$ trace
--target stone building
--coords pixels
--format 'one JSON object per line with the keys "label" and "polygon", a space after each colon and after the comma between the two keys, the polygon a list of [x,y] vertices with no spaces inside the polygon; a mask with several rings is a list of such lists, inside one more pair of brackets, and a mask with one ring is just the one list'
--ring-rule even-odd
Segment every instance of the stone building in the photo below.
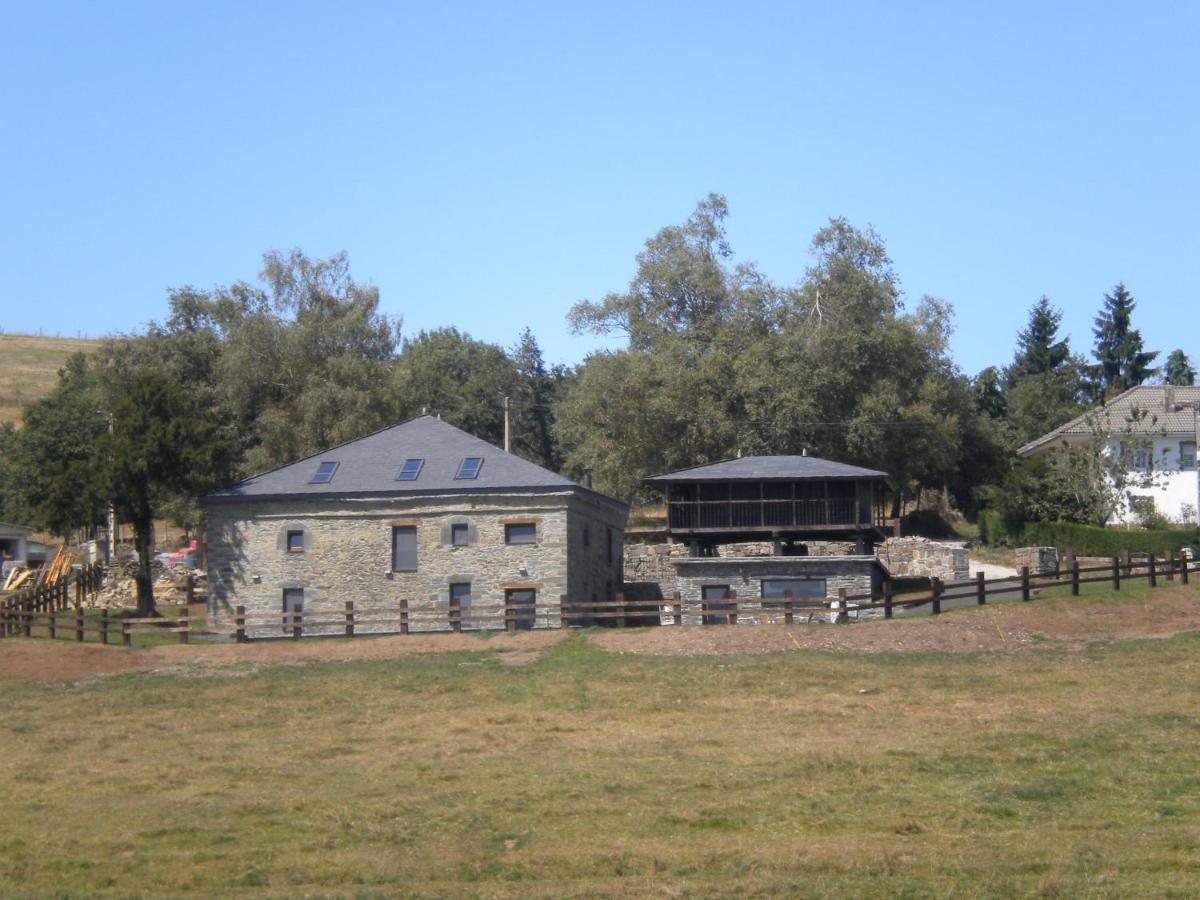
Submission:
{"label": "stone building", "polygon": [[[348,599],[361,614],[356,631],[395,631],[401,600],[408,604],[412,631],[449,629],[452,608],[461,611],[463,628],[504,628],[502,620],[471,622],[470,608],[513,602],[530,608],[517,622],[519,627],[560,627],[560,599],[564,594],[578,601],[611,600],[621,588],[625,505],[498,448],[434,417],[422,416],[241,482],[202,499],[207,524],[209,613],[218,628],[230,629],[235,608],[244,605],[249,620],[280,614],[279,624],[256,622],[246,629],[251,637],[281,635],[285,611],[302,610],[304,618],[328,623],[342,614]],[[306,633],[339,632],[337,623],[306,628]]]}
{"label": "stone building", "polygon": [[758,621],[753,611],[774,608],[786,597],[819,608],[837,598],[841,589],[852,595],[876,592],[890,575],[871,550],[885,536],[887,501],[891,482],[886,473],[807,456],[750,456],[646,478],[646,482],[665,490],[668,540],[688,548],[686,553],[648,554],[638,565],[633,587],[639,598],[657,599],[653,577],[663,597],[678,592],[684,609],[684,621],[717,621],[724,602],[733,596],[750,612],[746,621]]}

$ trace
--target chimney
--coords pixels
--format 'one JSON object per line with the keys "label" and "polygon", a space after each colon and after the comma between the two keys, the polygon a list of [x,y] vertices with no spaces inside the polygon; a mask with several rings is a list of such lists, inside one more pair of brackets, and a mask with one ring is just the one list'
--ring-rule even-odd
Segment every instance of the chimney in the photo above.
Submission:
{"label": "chimney", "polygon": [[581,483],[583,487],[590,489],[592,488],[592,469],[589,467],[585,467],[582,474]]}
{"label": "chimney", "polygon": [[1174,385],[1164,385],[1164,408],[1167,413],[1172,413],[1176,411],[1176,394]]}

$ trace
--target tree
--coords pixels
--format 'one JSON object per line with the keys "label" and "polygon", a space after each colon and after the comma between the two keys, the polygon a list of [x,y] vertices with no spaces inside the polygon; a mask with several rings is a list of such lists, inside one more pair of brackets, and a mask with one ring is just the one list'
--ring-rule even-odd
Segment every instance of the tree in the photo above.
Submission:
{"label": "tree", "polygon": [[552,470],[557,470],[562,466],[553,432],[555,396],[567,374],[565,369],[547,370],[540,347],[530,328],[526,326],[509,355],[515,367],[516,381],[515,392],[511,397],[511,422],[513,451]]}
{"label": "tree", "polygon": [[415,337],[406,339],[394,364],[392,389],[396,398],[397,418],[405,418],[427,412],[492,443],[503,445],[503,398],[517,393],[518,374],[513,361],[499,346],[474,339],[452,327],[419,332]]}
{"label": "tree", "polygon": [[1195,385],[1196,373],[1189,359],[1182,349],[1176,349],[1169,355],[1165,368],[1165,379],[1167,384],[1178,386],[1190,386]]}
{"label": "tree", "polygon": [[171,339],[152,332],[139,338],[109,340],[98,353],[97,393],[112,425],[96,439],[92,463],[101,490],[121,518],[133,524],[138,562],[136,579],[138,616],[156,615],[151,570],[154,513],[166,502],[181,495],[192,497],[217,487],[230,479],[236,457],[237,444],[233,432],[217,413],[210,390],[189,381],[187,372],[172,366],[174,354]]}
{"label": "tree", "polygon": [[1028,325],[1018,334],[1018,347],[1016,355],[1006,375],[1011,383],[1026,377],[1056,372],[1069,361],[1071,355],[1067,338],[1058,339],[1058,331],[1062,318],[1062,312],[1051,305],[1048,298],[1044,294],[1031,310]]}
{"label": "tree", "polygon": [[1154,372],[1151,364],[1158,355],[1158,351],[1145,351],[1140,331],[1131,327],[1131,317],[1136,304],[1132,296],[1123,283],[1118,283],[1111,294],[1106,294],[1103,308],[1094,323],[1095,346],[1094,353],[1096,358],[1095,377],[1097,398],[1102,400],[1145,382]]}

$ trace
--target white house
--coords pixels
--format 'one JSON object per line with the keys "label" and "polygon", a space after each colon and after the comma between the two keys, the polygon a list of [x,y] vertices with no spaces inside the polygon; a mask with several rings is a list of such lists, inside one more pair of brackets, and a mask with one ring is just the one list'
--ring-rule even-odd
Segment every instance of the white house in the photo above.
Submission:
{"label": "white house", "polygon": [[1153,503],[1153,509],[1170,520],[1181,523],[1195,523],[1200,509],[1200,476],[1197,469],[1197,440],[1200,435],[1200,386],[1146,386],[1133,387],[1098,409],[1076,418],[1019,449],[1018,456],[1032,457],[1066,447],[1080,447],[1097,440],[1105,442],[1104,450],[1112,457],[1122,455],[1132,483],[1126,488],[1124,502],[1112,518],[1112,523],[1128,524],[1136,521],[1140,508]]}

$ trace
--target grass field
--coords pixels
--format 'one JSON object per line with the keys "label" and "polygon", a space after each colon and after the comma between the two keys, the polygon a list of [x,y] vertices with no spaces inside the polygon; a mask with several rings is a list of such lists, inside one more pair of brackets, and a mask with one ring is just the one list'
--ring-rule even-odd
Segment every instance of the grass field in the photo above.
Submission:
{"label": "grass field", "polygon": [[[1191,897],[1200,889],[1200,633],[1143,641],[1093,640],[1082,650],[1048,638],[1019,653],[840,653],[819,651],[677,658],[604,651],[589,631],[531,653],[498,652],[499,641],[480,638],[474,650],[381,660],[183,667],[62,683],[4,679],[0,739],[0,895],[485,896],[628,896]],[[1135,617],[1161,597],[1200,599],[1194,585],[1043,602],[1126,609]],[[961,610],[922,623],[930,629],[993,610]],[[149,654],[157,651],[93,648],[90,652]]]}
{"label": "grass field", "polygon": [[0,423],[7,421],[19,422],[22,406],[49,394],[56,382],[58,371],[73,352],[91,350],[98,344],[96,340],[33,336],[18,334],[0,334]]}

